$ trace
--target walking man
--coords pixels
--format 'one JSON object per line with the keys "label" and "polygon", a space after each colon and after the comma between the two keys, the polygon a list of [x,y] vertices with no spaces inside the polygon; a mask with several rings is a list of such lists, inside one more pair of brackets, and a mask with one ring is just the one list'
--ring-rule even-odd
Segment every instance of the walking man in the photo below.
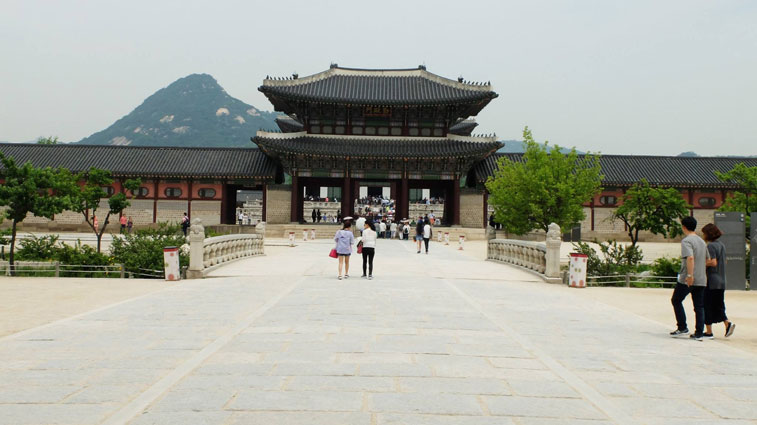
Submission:
{"label": "walking man", "polygon": [[695,314],[695,332],[689,337],[702,342],[704,326],[704,291],[707,284],[706,270],[707,248],[705,243],[695,232],[697,221],[693,216],[682,218],[681,223],[685,237],[681,243],[681,268],[671,301],[677,321],[677,329],[670,334],[674,337],[682,336],[689,333],[683,301],[690,292]]}
{"label": "walking man", "polygon": [[432,236],[432,230],[429,221],[424,221],[423,234],[423,239],[425,247],[425,254],[428,254],[429,244],[430,240]]}

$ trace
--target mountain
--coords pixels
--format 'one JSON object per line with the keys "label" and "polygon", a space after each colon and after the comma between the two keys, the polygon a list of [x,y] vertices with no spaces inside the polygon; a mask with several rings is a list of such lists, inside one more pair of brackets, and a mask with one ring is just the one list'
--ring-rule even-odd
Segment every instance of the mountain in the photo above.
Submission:
{"label": "mountain", "polygon": [[692,151],[685,151],[687,152],[683,152],[678,155],[680,157],[698,157],[700,156],[696,153]]}
{"label": "mountain", "polygon": [[176,81],[147,98],[142,104],[107,128],[77,142],[83,144],[107,145],[209,147],[254,147],[250,140],[259,129],[276,129],[275,118],[278,114],[271,112],[261,111],[256,108],[228,95],[212,76],[205,74],[193,74]]}

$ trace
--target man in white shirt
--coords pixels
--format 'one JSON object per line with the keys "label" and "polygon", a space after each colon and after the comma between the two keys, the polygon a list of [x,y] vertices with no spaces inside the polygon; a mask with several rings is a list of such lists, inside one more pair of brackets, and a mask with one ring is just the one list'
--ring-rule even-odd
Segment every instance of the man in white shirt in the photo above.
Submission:
{"label": "man in white shirt", "polygon": [[391,239],[395,239],[397,236],[397,224],[396,222],[392,222],[390,226],[391,238]]}
{"label": "man in white shirt", "polygon": [[425,247],[425,253],[428,254],[429,242],[431,238],[432,234],[432,231],[431,226],[427,220],[423,228],[423,239]]}
{"label": "man in white shirt", "polygon": [[362,235],[362,233],[365,223],[366,219],[362,216],[360,216],[356,221],[356,226],[359,230]]}
{"label": "man in white shirt", "polygon": [[386,232],[386,223],[385,221],[381,221],[379,226],[380,230],[380,236],[381,238],[385,238]]}

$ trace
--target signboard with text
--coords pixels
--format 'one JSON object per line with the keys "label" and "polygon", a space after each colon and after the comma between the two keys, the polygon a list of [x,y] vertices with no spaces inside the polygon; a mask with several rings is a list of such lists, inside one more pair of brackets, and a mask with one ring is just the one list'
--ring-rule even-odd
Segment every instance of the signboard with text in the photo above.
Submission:
{"label": "signboard with text", "polygon": [[726,289],[731,290],[735,289],[742,290],[746,289],[746,250],[744,237],[746,232],[745,225],[745,214],[738,212],[714,212],[714,219],[715,225],[720,229],[723,234],[719,239],[725,247],[726,257]]}

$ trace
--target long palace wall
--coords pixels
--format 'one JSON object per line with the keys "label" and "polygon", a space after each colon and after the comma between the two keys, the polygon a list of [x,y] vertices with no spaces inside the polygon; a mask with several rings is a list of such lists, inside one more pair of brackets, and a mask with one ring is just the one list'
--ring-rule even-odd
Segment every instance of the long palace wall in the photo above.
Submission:
{"label": "long palace wall", "polygon": [[[185,211],[193,218],[201,218],[206,225],[221,224],[223,183],[198,180],[143,180],[138,196],[130,199],[130,205],[122,214],[132,219],[135,227],[151,226],[160,223],[179,223]],[[71,211],[65,211],[54,216],[53,220],[29,215],[19,226],[21,230],[40,231],[90,231],[89,227],[85,222],[83,214]],[[96,213],[101,224],[108,212],[108,201],[105,197],[100,203]],[[116,215],[109,218],[108,231],[118,231],[120,218]],[[111,187],[114,194],[123,190],[117,180]],[[10,223],[6,220],[2,225],[6,228]],[[1,212],[6,207],[0,207]],[[106,187],[106,191],[112,190]]]}

